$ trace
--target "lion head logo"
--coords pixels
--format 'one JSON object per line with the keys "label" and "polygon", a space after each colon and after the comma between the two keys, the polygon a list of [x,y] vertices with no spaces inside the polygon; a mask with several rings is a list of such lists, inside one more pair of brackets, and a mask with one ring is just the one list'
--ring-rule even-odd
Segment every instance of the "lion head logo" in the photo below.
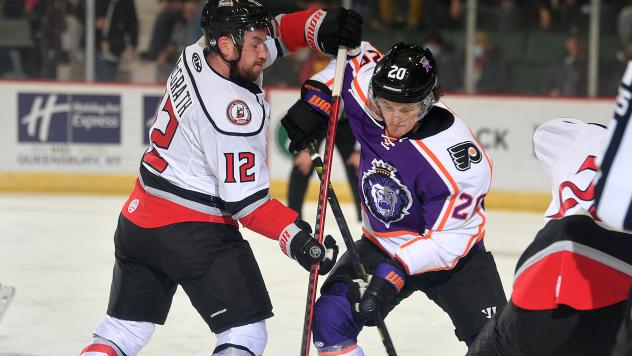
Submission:
{"label": "lion head logo", "polygon": [[404,186],[396,175],[397,169],[381,160],[374,159],[372,162],[372,168],[364,173],[362,179],[362,191],[365,204],[372,215],[384,224],[388,228],[391,223],[401,220],[405,216],[409,214],[408,211],[412,204],[412,198],[409,190]]}

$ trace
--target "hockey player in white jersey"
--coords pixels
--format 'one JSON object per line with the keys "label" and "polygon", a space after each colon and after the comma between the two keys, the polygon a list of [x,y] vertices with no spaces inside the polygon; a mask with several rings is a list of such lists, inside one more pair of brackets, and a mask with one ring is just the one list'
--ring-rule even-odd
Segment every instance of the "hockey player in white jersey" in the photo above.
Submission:
{"label": "hockey player in white jersey", "polygon": [[616,228],[632,231],[632,183],[632,126],[632,121],[630,117],[632,113],[631,101],[632,97],[632,61],[629,61],[618,91],[614,116],[609,126],[608,143],[600,164],[600,172],[596,187],[596,203],[598,215],[603,221]]}
{"label": "hockey player in white jersey", "polygon": [[[604,222],[615,228],[632,231],[632,123],[631,117],[632,113],[632,61],[629,61],[619,86],[614,115],[609,127],[607,146],[599,163],[600,169],[595,190],[597,214]],[[632,289],[626,307],[625,318],[617,335],[617,342],[612,356],[625,356],[632,355]]]}
{"label": "hockey player in white jersey", "polygon": [[[364,355],[357,338],[364,325],[373,325],[378,315],[386,315],[401,301],[416,291],[422,291],[449,315],[454,325],[457,338],[469,345],[485,323],[504,307],[506,300],[493,257],[484,247],[486,215],[483,202],[491,183],[491,162],[465,123],[438,100],[442,95],[434,59],[429,50],[413,45],[401,43],[394,45],[385,56],[367,42],[363,42],[360,54],[347,62],[342,92],[344,107],[352,130],[361,147],[358,186],[363,202],[362,238],[355,242],[364,267],[372,277],[366,290],[358,285],[349,254],[344,255],[324,283],[314,309],[314,343],[321,355]],[[304,83],[301,97],[282,120],[291,141],[290,149],[299,149],[314,138],[327,113],[335,65],[334,60],[329,66]]]}
{"label": "hockey player in white jersey", "polygon": [[588,124],[576,119],[566,118],[553,120],[538,127],[534,133],[533,145],[536,156],[551,180],[552,200],[545,214],[546,223],[519,258],[516,268],[511,299],[501,314],[485,327],[469,351],[468,356],[534,355],[543,356],[581,356],[610,355],[613,348],[616,331],[624,315],[623,310],[628,291],[632,283],[632,236],[615,230],[602,223],[596,214],[593,182],[598,170],[597,162],[601,156],[606,136],[606,128],[596,124]]}
{"label": "hockey player in white jersey", "polygon": [[362,18],[347,9],[312,10],[271,17],[260,3],[252,0],[210,0],[203,9],[201,24],[204,36],[199,42],[186,47],[168,79],[165,93],[150,131],[151,145],[142,158],[139,177],[129,198],[122,209],[115,235],[115,263],[107,315],[97,326],[91,343],[82,351],[82,355],[134,356],[149,340],[156,325],[165,323],[176,287],[181,286],[200,315],[218,337],[213,355],[262,355],[267,341],[265,320],[273,315],[271,302],[252,250],[238,230],[238,223],[279,243],[281,251],[309,271],[312,263],[320,263],[320,272],[326,274],[336,261],[337,247],[330,235],[322,245],[313,238],[308,225],[296,220],[298,214],[269,196],[269,174],[266,164],[266,145],[270,108],[261,89],[263,69],[284,53],[308,46],[333,55],[340,45],[353,48],[360,44]]}

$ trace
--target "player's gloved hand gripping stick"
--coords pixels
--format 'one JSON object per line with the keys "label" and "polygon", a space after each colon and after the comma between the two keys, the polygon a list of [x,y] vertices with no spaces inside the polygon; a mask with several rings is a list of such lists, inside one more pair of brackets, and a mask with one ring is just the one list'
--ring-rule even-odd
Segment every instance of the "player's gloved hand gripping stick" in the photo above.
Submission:
{"label": "player's gloved hand gripping stick", "polygon": [[279,242],[282,252],[291,258],[296,260],[305,270],[310,271],[312,264],[319,263],[319,274],[323,275],[328,273],[332,269],[335,264],[339,250],[334,238],[328,234],[324,239],[323,244],[318,243],[311,235],[312,231],[310,226],[306,221],[298,220],[294,223],[289,225],[282,233],[279,239]]}

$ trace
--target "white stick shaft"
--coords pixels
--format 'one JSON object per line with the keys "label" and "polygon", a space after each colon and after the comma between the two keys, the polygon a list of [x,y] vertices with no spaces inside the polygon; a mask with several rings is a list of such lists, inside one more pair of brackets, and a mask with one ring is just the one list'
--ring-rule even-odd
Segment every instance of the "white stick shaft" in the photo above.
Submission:
{"label": "white stick shaft", "polygon": [[336,59],[336,64],[334,80],[332,93],[332,97],[340,96],[344,80],[344,72],[346,65],[346,59],[347,51],[345,47],[339,46]]}

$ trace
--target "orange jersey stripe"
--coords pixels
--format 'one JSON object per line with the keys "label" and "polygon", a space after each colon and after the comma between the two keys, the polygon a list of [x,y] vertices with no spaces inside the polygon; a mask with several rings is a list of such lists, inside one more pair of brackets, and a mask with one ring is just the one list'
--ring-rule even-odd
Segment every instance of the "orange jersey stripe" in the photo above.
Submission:
{"label": "orange jersey stripe", "polygon": [[417,232],[410,231],[404,230],[398,230],[396,231],[383,232],[379,232],[373,231],[371,234],[377,237],[388,238],[398,237],[406,235],[422,236]]}
{"label": "orange jersey stripe", "polygon": [[367,99],[363,92],[362,91],[356,77],[353,81],[354,86],[358,94],[365,105],[367,104]]}
{"label": "orange jersey stripe", "polygon": [[414,243],[423,239],[422,237],[417,237],[415,238],[410,240],[400,246],[400,248],[404,248]]}
{"label": "orange jersey stripe", "polygon": [[453,177],[449,173],[445,167],[430,149],[420,140],[415,140],[417,141],[412,141],[419,147],[430,157],[446,178],[449,182],[452,188],[453,192],[449,205],[442,218],[440,224],[436,230],[439,231],[443,229],[451,213],[455,203],[457,197],[459,192],[458,187]]}
{"label": "orange jersey stripe", "polygon": [[360,68],[360,63],[357,58],[356,56],[354,59],[353,57],[352,64],[354,65],[354,69],[356,73],[354,77],[353,84],[358,94],[365,105],[367,104],[367,99],[365,95],[361,89],[357,78],[358,78],[357,74]]}
{"label": "orange jersey stripe", "polygon": [[436,271],[443,270],[449,270],[455,267],[459,260],[467,254],[474,243],[481,240],[485,236],[484,225],[485,217],[482,215],[484,221],[479,226],[477,232],[470,237],[467,245],[462,254],[457,257],[449,266],[445,267],[440,267],[427,270],[418,273],[418,274]]}

